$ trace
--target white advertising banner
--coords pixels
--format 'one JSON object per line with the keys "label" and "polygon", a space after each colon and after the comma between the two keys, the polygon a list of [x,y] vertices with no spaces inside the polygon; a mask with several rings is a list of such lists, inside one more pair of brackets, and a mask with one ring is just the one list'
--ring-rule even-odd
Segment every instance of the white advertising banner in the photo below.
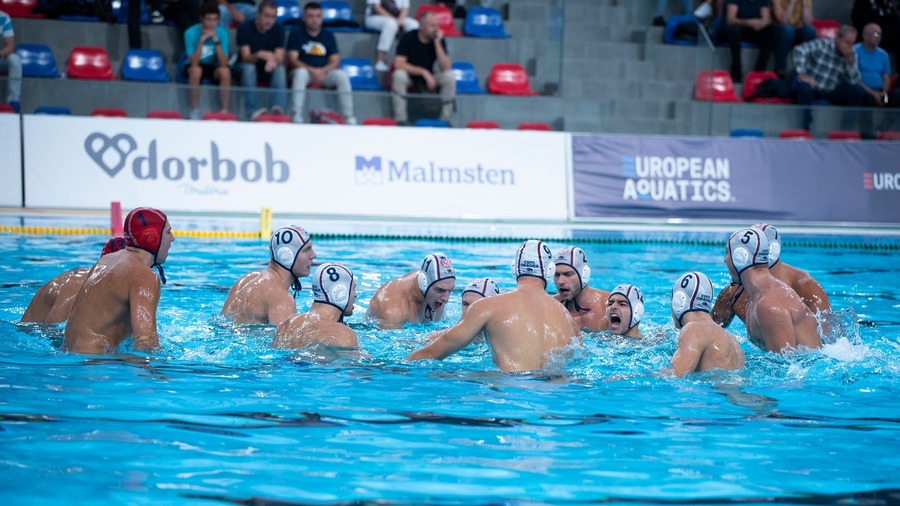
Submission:
{"label": "white advertising banner", "polygon": [[22,207],[22,159],[20,117],[16,114],[0,114],[0,153],[0,178],[3,182],[0,186],[0,206],[13,207]]}
{"label": "white advertising banner", "polygon": [[460,129],[309,125],[28,115],[24,118],[26,207],[104,209],[113,201],[120,201],[125,209],[143,205],[174,211],[224,211],[255,212],[267,205],[275,212],[349,216],[566,220],[566,150],[564,133]]}

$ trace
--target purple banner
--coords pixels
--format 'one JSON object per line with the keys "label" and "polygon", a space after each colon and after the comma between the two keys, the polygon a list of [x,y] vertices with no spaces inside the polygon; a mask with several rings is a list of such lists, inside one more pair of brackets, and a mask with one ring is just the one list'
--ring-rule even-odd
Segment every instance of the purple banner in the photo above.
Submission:
{"label": "purple banner", "polygon": [[900,142],[803,141],[770,139],[592,135],[573,135],[574,218],[601,218],[610,217],[695,218],[737,220],[900,223]]}

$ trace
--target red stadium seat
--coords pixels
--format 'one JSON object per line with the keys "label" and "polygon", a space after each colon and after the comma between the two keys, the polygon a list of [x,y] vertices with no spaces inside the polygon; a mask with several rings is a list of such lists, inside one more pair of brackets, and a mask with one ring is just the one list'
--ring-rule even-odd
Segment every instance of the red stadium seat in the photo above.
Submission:
{"label": "red stadium seat", "polygon": [[475,129],[499,129],[500,127],[498,123],[493,121],[472,120],[467,123],[466,128]]}
{"label": "red stadium seat", "polygon": [[258,122],[284,123],[291,123],[291,117],[286,114],[262,114],[257,117],[255,121]]}
{"label": "red stadium seat", "polygon": [[876,135],[876,140],[900,141],[900,131],[886,131],[880,132]]}
{"label": "red stadium seat", "polygon": [[552,131],[551,125],[541,122],[524,122],[518,125],[518,130],[525,130],[548,131]]}
{"label": "red stadium seat", "polygon": [[201,118],[202,120],[225,121],[237,121],[237,117],[234,113],[226,112],[206,112]]}
{"label": "red stadium seat", "polygon": [[767,97],[755,97],[754,94],[758,86],[763,82],[770,79],[779,79],[776,73],[769,71],[750,71],[746,76],[744,80],[743,97],[744,101],[758,103],[783,104],[791,104],[792,100],[787,98]]}
{"label": "red stadium seat", "polygon": [[15,113],[15,111],[11,105],[3,103],[0,103],[0,113]]}
{"label": "red stadium seat", "polygon": [[781,139],[804,140],[812,139],[813,138],[809,130],[803,129],[787,129],[780,132],[779,137]]}
{"label": "red stadium seat", "polygon": [[91,116],[112,117],[128,117],[127,113],[124,109],[114,108],[96,108],[91,112]]}
{"label": "red stadium seat", "polygon": [[462,35],[457,30],[453,18],[453,14],[449,8],[444,5],[433,5],[423,4],[418,7],[415,17],[418,21],[425,12],[432,12],[435,16],[438,22],[440,28],[445,36],[449,36],[453,37]]}
{"label": "red stadium seat", "polygon": [[499,63],[493,65],[488,80],[488,93],[494,94],[528,96],[538,95],[535,91],[531,90],[527,75],[524,68],[521,65],[513,63]]}
{"label": "red stadium seat", "polygon": [[108,53],[105,49],[98,47],[92,47],[80,46],[72,49],[69,55],[67,66],[67,77],[77,79],[114,80],[115,78]]}
{"label": "red stadium seat", "polygon": [[721,102],[737,102],[739,101],[735,93],[733,82],[728,72],[721,70],[699,71],[695,83],[694,98],[698,100]]}
{"label": "red stadium seat", "polygon": [[813,29],[815,27],[817,38],[829,38],[834,39],[840,29],[840,22],[833,20],[821,19],[817,19],[812,22]]}
{"label": "red stadium seat", "polygon": [[842,130],[833,130],[828,135],[828,140],[860,140],[861,138],[860,134],[856,131]]}
{"label": "red stadium seat", "polygon": [[44,14],[36,14],[31,12],[34,7],[38,5],[38,0],[0,0],[0,11],[7,13],[10,17],[31,18],[43,18]]}
{"label": "red stadium seat", "polygon": [[362,125],[373,126],[398,126],[395,120],[391,118],[377,117],[371,117],[363,120]]}
{"label": "red stadium seat", "polygon": [[158,119],[184,119],[183,115],[179,111],[163,110],[152,110],[147,113],[147,118]]}

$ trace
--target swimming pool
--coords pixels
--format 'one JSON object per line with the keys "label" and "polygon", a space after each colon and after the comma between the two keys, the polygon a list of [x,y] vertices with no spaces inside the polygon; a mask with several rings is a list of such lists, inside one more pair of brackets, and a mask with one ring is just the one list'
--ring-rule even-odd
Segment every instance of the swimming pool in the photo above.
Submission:
{"label": "swimming pool", "polygon": [[[63,270],[92,263],[106,236],[26,236],[1,234],[0,303],[0,497],[6,503],[160,504],[277,504],[373,501],[392,503],[680,503],[769,502],[831,504],[850,499],[882,504],[898,501],[900,486],[900,334],[897,239],[785,235],[783,261],[810,271],[829,292],[833,307],[853,309],[849,335],[815,353],[784,357],[760,352],[747,341],[740,321],[731,324],[748,358],[745,371],[696,374],[681,380],[660,376],[675,348],[675,333],[669,320],[668,293],[675,278],[684,270],[701,269],[720,290],[729,279],[722,258],[725,233],[575,233],[572,241],[549,240],[554,251],[573,243],[585,249],[593,269],[592,285],[607,288],[625,281],[644,289],[647,309],[642,327],[651,337],[640,344],[591,334],[564,369],[531,376],[497,373],[483,344],[440,362],[404,363],[403,358],[441,324],[409,326],[401,331],[383,331],[359,322],[376,287],[414,268],[426,253],[440,249],[453,259],[459,278],[445,322],[457,321],[460,289],[471,277],[492,276],[505,290],[514,287],[508,268],[518,241],[323,238],[312,228],[318,260],[343,261],[360,277],[356,310],[350,319],[365,353],[328,356],[268,349],[272,327],[236,327],[216,317],[231,285],[240,274],[264,265],[267,245],[257,240],[177,238],[169,256],[158,316],[162,350],[154,355],[81,356],[59,353],[62,330],[14,326],[37,287]],[[297,300],[301,312],[310,306],[309,280]]]}

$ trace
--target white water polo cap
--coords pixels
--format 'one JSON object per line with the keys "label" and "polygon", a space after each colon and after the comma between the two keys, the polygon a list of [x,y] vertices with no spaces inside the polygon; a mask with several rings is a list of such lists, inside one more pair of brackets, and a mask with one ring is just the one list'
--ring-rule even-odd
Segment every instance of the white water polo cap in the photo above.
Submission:
{"label": "white water polo cap", "polygon": [[769,244],[769,240],[764,231],[756,228],[747,228],[736,231],[729,239],[728,244],[728,251],[735,269],[738,275],[751,266],[760,264],[768,266]]}
{"label": "white water polo cap", "polygon": [[552,255],[550,249],[543,241],[537,240],[526,240],[517,251],[515,259],[512,265],[512,270],[513,276],[517,279],[523,276],[531,276],[540,278],[545,281],[545,286],[553,281],[555,270],[555,265],[552,260]]}
{"label": "white water polo cap", "polygon": [[476,293],[484,297],[500,294],[500,291],[496,283],[491,278],[476,278],[468,283],[462,293]]}
{"label": "white water polo cap", "polygon": [[588,285],[590,279],[591,271],[584,252],[580,247],[567,247],[556,254],[553,261],[556,266],[561,265],[565,265],[574,269],[579,277],[580,285],[582,289]]}
{"label": "white water polo cap", "polygon": [[753,225],[753,227],[764,231],[769,240],[769,245],[768,266],[771,268],[779,261],[780,257],[781,242],[780,235],[776,228],[772,225],[763,223]]}
{"label": "white water polo cap", "polygon": [[309,233],[301,227],[292,225],[280,228],[273,233],[270,242],[270,254],[272,259],[277,263],[289,271],[292,271],[293,265],[302,247],[311,240]]}
{"label": "white water polo cap", "polygon": [[447,279],[455,279],[455,271],[449,258],[444,253],[433,253],[428,255],[424,258],[417,276],[418,285],[423,295],[425,295],[434,283]]}
{"label": "white water polo cap", "polygon": [[680,329],[683,315],[688,312],[697,311],[711,312],[714,299],[714,288],[710,279],[702,273],[696,272],[688,272],[680,276],[673,286],[671,297],[671,308]]}
{"label": "white water polo cap", "polygon": [[638,324],[641,320],[644,313],[644,298],[642,292],[636,286],[629,284],[620,284],[613,289],[609,296],[617,294],[624,296],[627,300],[631,311],[631,317],[628,329],[629,330]]}
{"label": "white water polo cap", "polygon": [[343,313],[346,309],[350,300],[353,284],[353,274],[348,268],[341,264],[337,263],[328,262],[322,264],[315,270],[312,281],[312,288],[313,296],[315,301],[331,305],[337,308]]}

